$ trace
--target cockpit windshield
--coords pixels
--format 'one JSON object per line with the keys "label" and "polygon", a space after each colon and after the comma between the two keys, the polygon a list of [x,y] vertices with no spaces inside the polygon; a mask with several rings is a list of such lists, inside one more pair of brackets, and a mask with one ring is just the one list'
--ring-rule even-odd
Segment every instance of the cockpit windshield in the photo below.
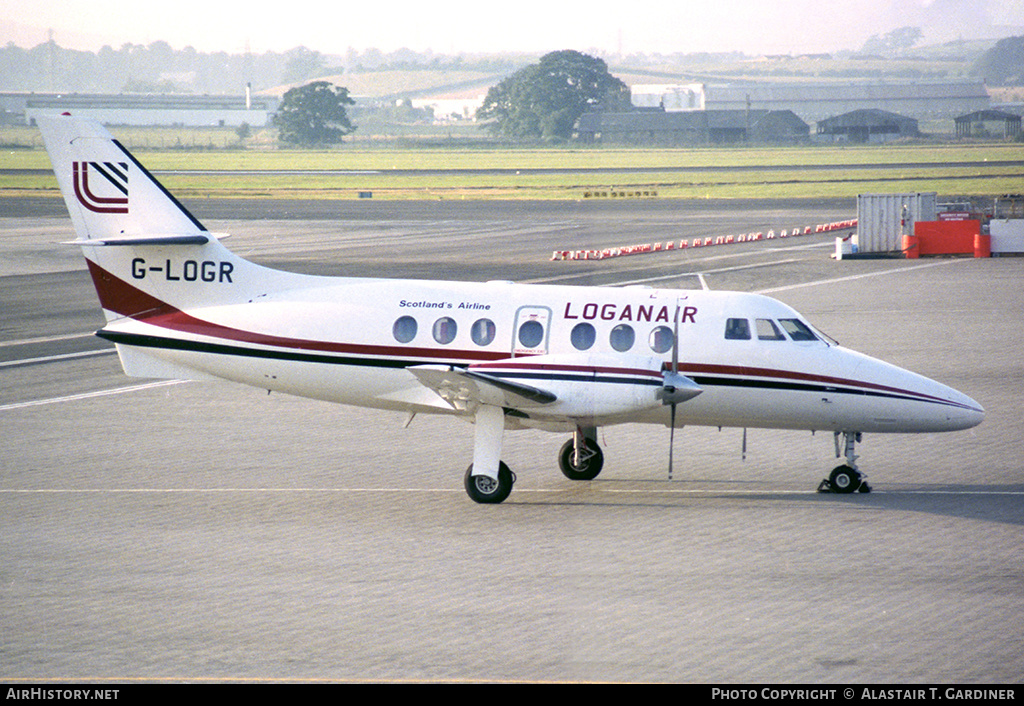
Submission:
{"label": "cockpit windshield", "polygon": [[748,318],[727,318],[724,336],[726,340],[751,340],[756,332],[757,341],[784,341],[789,340],[797,342],[819,341],[835,344],[835,342],[827,337],[819,334],[802,320],[794,318],[777,319],[759,318],[753,319],[753,326]]}
{"label": "cockpit windshield", "polygon": [[798,319],[780,319],[779,322],[792,340],[797,341],[809,341],[818,340],[818,338],[813,332],[810,327]]}

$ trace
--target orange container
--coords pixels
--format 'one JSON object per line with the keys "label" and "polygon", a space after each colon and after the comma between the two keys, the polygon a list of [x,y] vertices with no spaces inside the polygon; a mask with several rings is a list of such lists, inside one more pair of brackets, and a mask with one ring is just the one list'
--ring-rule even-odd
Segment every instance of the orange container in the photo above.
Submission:
{"label": "orange container", "polygon": [[916,259],[920,257],[919,240],[918,236],[908,234],[903,236],[903,240],[902,249],[905,257],[909,259]]}
{"label": "orange container", "polygon": [[979,258],[986,258],[991,257],[991,235],[979,234],[975,234],[974,243],[974,257]]}

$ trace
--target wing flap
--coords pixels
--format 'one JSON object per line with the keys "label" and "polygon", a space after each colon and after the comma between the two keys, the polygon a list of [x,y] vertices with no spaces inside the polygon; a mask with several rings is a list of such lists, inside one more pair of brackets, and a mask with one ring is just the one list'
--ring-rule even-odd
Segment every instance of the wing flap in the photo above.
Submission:
{"label": "wing flap", "polygon": [[406,368],[424,385],[436,393],[456,410],[471,411],[481,404],[516,409],[540,407],[555,402],[557,398],[556,394],[531,386],[506,380],[487,374],[449,366],[422,365]]}

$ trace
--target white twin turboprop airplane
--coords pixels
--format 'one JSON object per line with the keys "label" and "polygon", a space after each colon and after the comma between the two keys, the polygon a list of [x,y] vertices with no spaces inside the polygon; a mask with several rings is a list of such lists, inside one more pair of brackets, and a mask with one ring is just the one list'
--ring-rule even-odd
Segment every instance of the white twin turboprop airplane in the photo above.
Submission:
{"label": "white twin turboprop airplane", "polygon": [[980,424],[985,412],[972,398],[927,378],[843,348],[815,331],[791,308],[768,297],[737,292],[525,285],[502,281],[481,283],[320,277],[276,271],[251,263],[230,252],[168,193],[107,131],[93,121],[62,116],[38,120],[107,321],[97,335],[115,343],[127,375],[193,380],[227,379],[261,388],[340,403],[416,413],[451,413],[475,422],[473,461],[465,475],[465,489],[477,503],[499,503],[510,494],[515,477],[500,459],[504,429],[533,428],[571,433],[558,458],[562,472],[571,480],[595,479],[604,464],[596,433],[598,426],[634,422],[676,426],[697,425],[834,431],[837,455],[846,459],[819,488],[839,492],[869,491],[856,465],[855,445],[863,432],[902,433],[961,430]]}

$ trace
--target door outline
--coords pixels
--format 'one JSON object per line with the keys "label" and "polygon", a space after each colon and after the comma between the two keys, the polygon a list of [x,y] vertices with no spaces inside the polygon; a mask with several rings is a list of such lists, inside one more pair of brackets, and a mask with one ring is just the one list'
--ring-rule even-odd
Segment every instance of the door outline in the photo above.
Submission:
{"label": "door outline", "polygon": [[[536,305],[527,305],[519,307],[516,311],[512,333],[511,349],[512,357],[522,356],[543,355],[547,354],[549,349],[550,325],[552,318],[552,311],[549,307]],[[529,347],[522,344],[519,339],[520,326],[531,321],[537,321],[543,328],[543,335],[537,346]]]}

